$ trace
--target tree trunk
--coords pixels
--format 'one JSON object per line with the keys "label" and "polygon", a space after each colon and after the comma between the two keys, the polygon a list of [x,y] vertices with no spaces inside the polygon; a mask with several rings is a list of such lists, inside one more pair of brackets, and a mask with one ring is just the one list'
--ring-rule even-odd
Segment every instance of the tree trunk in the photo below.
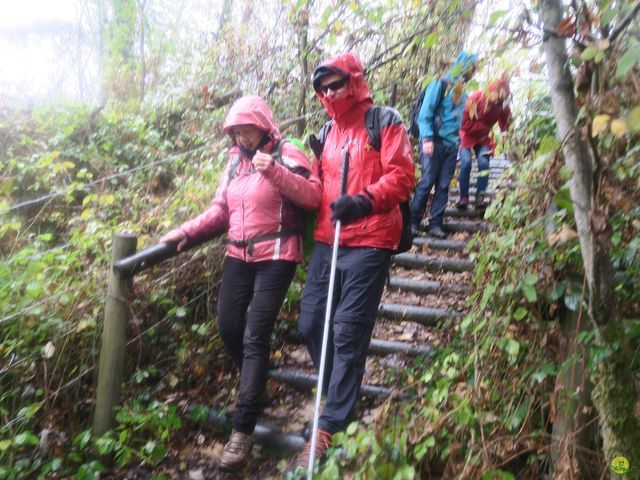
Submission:
{"label": "tree trunk", "polygon": [[140,66],[141,70],[140,75],[140,100],[141,104],[144,100],[145,96],[146,68],[145,57],[144,53],[145,45],[145,6],[146,0],[142,0],[139,4],[140,26],[139,54],[140,58]]}
{"label": "tree trunk", "polygon": [[[589,323],[580,312],[564,310],[559,317],[564,341],[560,347],[560,357],[557,362],[560,368],[554,393],[556,400],[556,413],[553,419],[553,438],[551,449],[555,478],[570,479],[599,478],[601,467],[597,453],[597,420],[591,399],[593,386],[588,373],[588,347],[578,341],[578,333],[590,330]],[[576,289],[581,287],[578,279]]]}
{"label": "tree trunk", "polygon": [[[573,172],[570,189],[588,289],[588,314],[597,329],[597,340],[608,353],[599,363],[593,378],[594,388],[593,399],[598,411],[605,456],[607,461],[620,454],[625,455],[632,462],[640,462],[640,423],[634,414],[636,395],[633,376],[630,370],[631,359],[620,322],[615,313],[614,277],[610,254],[605,242],[599,242],[591,225],[593,219],[603,219],[596,201],[597,166],[585,139],[581,137],[580,129],[576,126],[578,109],[573,90],[572,76],[568,68],[569,63],[564,39],[548,33],[544,41],[544,48],[550,85],[551,97],[566,164]],[[543,0],[540,5],[543,23],[546,32],[555,32],[563,16],[562,3],[558,0]],[[639,469],[629,473],[632,478]]]}
{"label": "tree trunk", "polygon": [[220,34],[224,27],[231,17],[233,4],[232,0],[224,0],[221,15],[219,21],[218,34]]}
{"label": "tree trunk", "polygon": [[296,133],[298,137],[303,137],[306,127],[306,118],[307,104],[306,100],[309,87],[308,44],[308,37],[309,13],[308,6],[300,10],[299,19],[301,24],[299,33],[298,54],[300,61],[300,66],[301,72],[297,110],[297,114],[300,119],[297,123]]}

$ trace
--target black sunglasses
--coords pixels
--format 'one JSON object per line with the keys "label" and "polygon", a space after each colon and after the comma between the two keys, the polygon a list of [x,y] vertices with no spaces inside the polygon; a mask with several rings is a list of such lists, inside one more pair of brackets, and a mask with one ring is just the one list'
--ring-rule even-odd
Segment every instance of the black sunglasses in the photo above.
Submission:
{"label": "black sunglasses", "polygon": [[320,85],[319,87],[319,91],[323,93],[321,94],[326,94],[329,89],[330,89],[335,92],[336,91],[342,88],[348,82],[348,78],[342,78],[338,80],[336,80],[326,85]]}

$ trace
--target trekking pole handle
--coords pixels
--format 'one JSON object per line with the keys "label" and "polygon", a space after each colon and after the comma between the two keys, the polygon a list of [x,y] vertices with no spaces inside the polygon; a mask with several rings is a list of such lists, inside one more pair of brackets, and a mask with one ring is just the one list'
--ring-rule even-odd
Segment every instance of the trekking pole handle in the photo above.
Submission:
{"label": "trekking pole handle", "polygon": [[348,181],[349,162],[350,156],[349,150],[345,148],[343,151],[343,157],[341,173],[341,189],[340,194],[341,196],[346,194]]}

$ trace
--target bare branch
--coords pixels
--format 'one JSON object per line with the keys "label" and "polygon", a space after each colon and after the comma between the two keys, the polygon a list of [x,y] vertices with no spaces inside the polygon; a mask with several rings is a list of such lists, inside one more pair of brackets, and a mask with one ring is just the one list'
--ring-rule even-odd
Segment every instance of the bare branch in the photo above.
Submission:
{"label": "bare branch", "polygon": [[614,42],[615,40],[631,22],[634,18],[640,11],[640,1],[639,1],[621,23],[614,30],[609,37],[610,42]]}

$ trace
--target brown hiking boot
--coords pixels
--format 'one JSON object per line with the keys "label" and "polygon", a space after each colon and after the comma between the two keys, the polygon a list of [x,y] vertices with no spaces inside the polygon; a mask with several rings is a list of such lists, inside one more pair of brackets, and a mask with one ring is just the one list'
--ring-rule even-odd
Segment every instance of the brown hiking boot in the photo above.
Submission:
{"label": "brown hiking boot", "polygon": [[[326,454],[327,449],[331,446],[331,440],[332,434],[321,429],[318,429],[317,434],[317,438],[315,452],[315,460],[322,460]],[[304,449],[297,459],[296,464],[297,467],[307,469],[308,467],[311,454],[311,434],[309,440],[305,445]]]}
{"label": "brown hiking boot", "polygon": [[251,451],[253,444],[253,436],[233,430],[229,441],[225,446],[218,466],[219,470],[226,472],[234,472],[241,468],[244,464]]}

